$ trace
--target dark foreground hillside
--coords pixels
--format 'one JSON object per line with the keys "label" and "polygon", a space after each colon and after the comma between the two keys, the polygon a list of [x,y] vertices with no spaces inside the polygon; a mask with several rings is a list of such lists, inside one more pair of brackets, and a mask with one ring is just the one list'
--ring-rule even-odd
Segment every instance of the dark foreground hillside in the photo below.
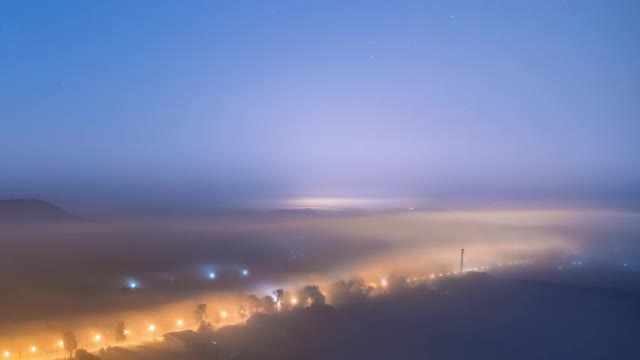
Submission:
{"label": "dark foreground hillside", "polygon": [[102,356],[109,360],[142,359],[151,356],[155,359],[228,359],[451,359],[591,359],[636,358],[637,325],[640,320],[640,296],[635,293],[534,282],[497,280],[478,274],[465,279],[448,282],[433,290],[425,287],[406,289],[339,308],[326,306],[313,309],[302,309],[274,316],[264,315],[251,319],[248,325],[227,327],[213,333],[208,340],[216,342],[205,349],[187,354],[161,349],[163,345],[132,350],[111,350]]}

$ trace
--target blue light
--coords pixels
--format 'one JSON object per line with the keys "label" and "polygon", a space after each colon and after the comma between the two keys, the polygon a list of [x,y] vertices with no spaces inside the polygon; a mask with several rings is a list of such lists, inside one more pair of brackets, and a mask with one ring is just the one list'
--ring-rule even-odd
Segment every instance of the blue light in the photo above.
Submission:
{"label": "blue light", "polygon": [[133,289],[137,288],[137,283],[135,282],[130,282],[129,285],[130,288]]}
{"label": "blue light", "polygon": [[244,276],[248,276],[249,275],[249,271],[247,269],[243,269],[242,271],[242,275]]}
{"label": "blue light", "polygon": [[214,272],[210,272],[208,275],[208,276],[210,279],[214,279],[216,278],[216,274]]}

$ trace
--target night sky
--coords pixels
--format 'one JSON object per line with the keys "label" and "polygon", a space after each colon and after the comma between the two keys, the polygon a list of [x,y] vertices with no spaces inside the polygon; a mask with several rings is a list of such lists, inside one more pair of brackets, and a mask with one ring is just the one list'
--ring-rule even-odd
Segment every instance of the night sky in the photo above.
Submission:
{"label": "night sky", "polygon": [[640,203],[640,98],[640,1],[328,1],[2,1],[0,13],[0,197],[38,197],[66,205],[115,207],[136,206],[232,206],[249,199],[292,197],[461,197],[583,200],[624,205]]}

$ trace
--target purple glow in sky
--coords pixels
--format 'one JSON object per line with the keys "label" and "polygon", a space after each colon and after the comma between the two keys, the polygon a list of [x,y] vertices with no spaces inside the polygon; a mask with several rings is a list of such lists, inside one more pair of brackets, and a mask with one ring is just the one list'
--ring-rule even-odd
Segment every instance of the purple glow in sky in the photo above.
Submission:
{"label": "purple glow in sky", "polygon": [[129,206],[226,207],[247,199],[289,197],[429,197],[539,198],[586,199],[638,205],[640,172],[638,88],[640,76],[640,8],[636,1],[586,1],[327,1],[315,3],[286,1],[234,2],[68,1],[33,4],[25,1],[3,2],[0,6],[0,197],[32,196],[73,205]]}

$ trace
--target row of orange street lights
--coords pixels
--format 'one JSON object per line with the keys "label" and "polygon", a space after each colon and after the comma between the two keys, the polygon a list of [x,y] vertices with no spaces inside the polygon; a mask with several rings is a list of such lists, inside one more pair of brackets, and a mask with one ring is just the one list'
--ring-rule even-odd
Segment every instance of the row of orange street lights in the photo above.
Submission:
{"label": "row of orange street lights", "polygon": [[[148,325],[148,329],[153,335],[153,341],[155,342],[157,338],[157,327],[153,324]],[[58,352],[64,348],[64,343],[62,340],[57,343],[56,352],[56,358],[58,358]],[[97,343],[100,343],[103,339],[102,334],[95,334],[94,338]],[[35,357],[37,353],[38,349],[35,345],[30,348],[31,355]],[[180,319],[176,321],[177,328],[182,328],[184,325],[184,320]],[[4,358],[11,358],[13,354],[9,351],[3,351]],[[223,318],[227,318],[229,315],[227,311],[221,311],[219,315]],[[290,298],[290,302],[294,305],[298,304],[298,299],[294,297]],[[124,330],[125,336],[130,334],[129,330]],[[19,352],[19,357],[22,358],[22,352]]]}
{"label": "row of orange street lights", "polygon": [[[454,272],[444,273],[438,273],[430,274],[429,278],[434,279],[440,277],[455,275],[460,273],[455,271]],[[521,260],[507,262],[503,265],[513,265],[527,263],[532,263],[533,259],[529,259],[525,260]],[[490,269],[490,266],[481,266],[472,268],[464,269],[464,272]],[[156,332],[157,328],[154,324],[148,325],[148,330],[153,333],[153,341],[156,342]],[[382,278],[379,284],[383,287],[387,287],[388,283],[387,278]],[[298,303],[298,299],[292,296],[289,300],[291,304],[295,305]],[[35,356],[38,350],[36,346],[32,346],[29,351]],[[176,324],[179,328],[183,328],[184,322],[182,319],[176,321]],[[64,348],[64,341],[59,341],[57,345],[57,350]],[[3,351],[4,358],[10,358],[12,354],[8,351]],[[95,337],[96,342],[100,342],[102,339],[102,334],[96,334]],[[228,313],[223,310],[220,314],[222,318],[228,318]],[[243,269],[243,275],[248,275],[248,271]],[[129,336],[129,330],[125,330],[124,334]],[[504,263],[500,263],[496,265],[501,268]],[[413,278],[414,282],[419,278]],[[22,352],[19,353],[21,358]],[[371,285],[375,285],[375,283],[371,283]],[[424,280],[426,277],[422,277]],[[411,279],[407,279],[409,282]]]}
{"label": "row of orange street lights", "polygon": [[[153,341],[155,342],[157,338],[157,327],[153,324],[148,325],[148,330],[153,333]],[[58,352],[64,348],[64,343],[62,340],[57,343],[56,352],[56,358],[58,358]],[[32,346],[29,350],[33,357],[35,357],[39,349],[35,346]],[[94,338],[97,343],[102,342],[103,338],[101,334],[95,334]],[[176,321],[176,325],[181,329],[184,325],[184,320],[180,319]],[[8,350],[3,352],[4,358],[12,358],[12,353]],[[229,315],[227,311],[221,311],[219,315],[223,318],[227,318]],[[293,297],[289,300],[294,305],[298,303],[298,298]],[[124,330],[125,336],[130,334],[129,330]],[[19,358],[22,358],[22,352],[18,353]]]}
{"label": "row of orange street lights", "polygon": [[[35,355],[36,351],[37,353],[37,348],[36,346],[32,346],[30,349],[31,353]],[[12,354],[8,351],[4,351],[3,355],[4,355],[5,358],[9,358],[11,355]],[[20,352],[19,354],[20,358],[22,356],[22,352]],[[60,346],[62,346],[62,340],[60,343]]]}
{"label": "row of orange street lights", "polygon": [[[154,324],[148,325],[148,330],[153,333],[153,340],[155,343],[157,334],[156,332],[157,328]],[[57,344],[56,353],[57,355],[59,350],[64,348],[64,342],[60,340]],[[176,325],[181,329],[184,325],[184,320],[180,319],[176,321]],[[102,334],[96,334],[94,338],[96,342],[102,342]],[[34,357],[37,352],[38,348],[35,346],[31,346],[30,351]],[[10,351],[3,351],[4,358],[10,358],[12,354]],[[289,301],[295,306],[298,302],[298,298],[293,297]],[[220,314],[223,319],[229,317],[227,311],[222,311]],[[130,334],[129,330],[124,330],[125,336]],[[382,279],[383,286],[386,285],[386,279]],[[19,354],[20,358],[22,355],[22,351]],[[55,357],[58,358],[58,356]]]}

